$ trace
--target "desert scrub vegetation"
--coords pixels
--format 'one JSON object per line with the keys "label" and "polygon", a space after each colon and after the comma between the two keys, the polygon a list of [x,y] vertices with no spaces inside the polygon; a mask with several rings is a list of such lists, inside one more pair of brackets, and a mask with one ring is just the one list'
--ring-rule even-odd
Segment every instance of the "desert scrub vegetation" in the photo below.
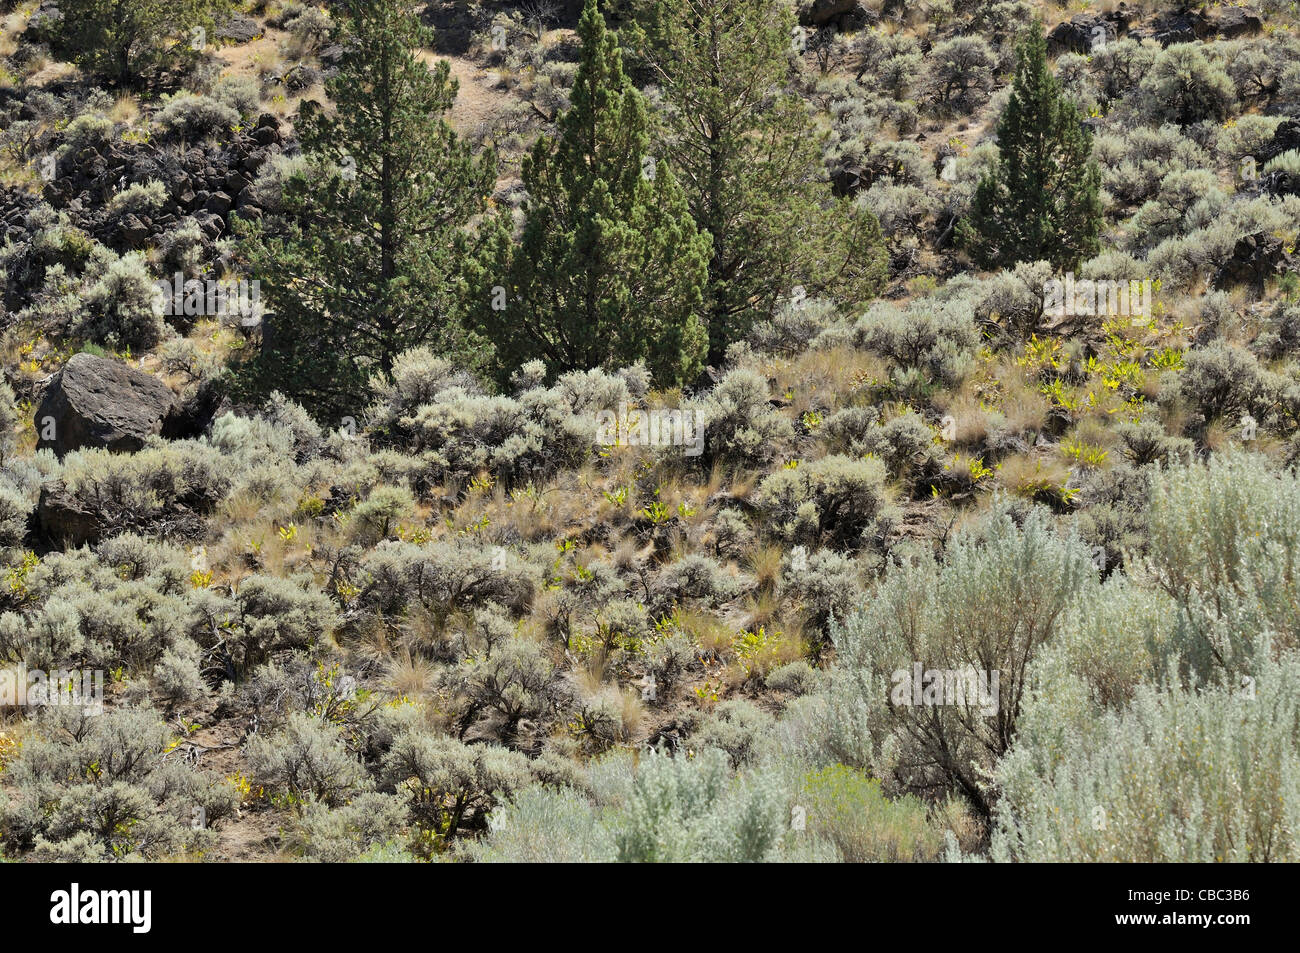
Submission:
{"label": "desert scrub vegetation", "polygon": [[[572,861],[1258,861],[1295,859],[1300,412],[1300,79],[1294,10],[1267,3],[1267,27],[1214,4],[1176,42],[1166,3],[1075,13],[1044,2],[861,4],[826,21],[822,4],[737,0],[562,4],[125,2],[114,20],[100,3],[69,1],[6,18],[0,46],[0,674],[50,673],[37,705],[0,703],[0,840],[6,857],[35,860]],[[103,689],[94,706],[57,703],[82,672]],[[221,306],[217,292],[244,285],[250,307]]]}

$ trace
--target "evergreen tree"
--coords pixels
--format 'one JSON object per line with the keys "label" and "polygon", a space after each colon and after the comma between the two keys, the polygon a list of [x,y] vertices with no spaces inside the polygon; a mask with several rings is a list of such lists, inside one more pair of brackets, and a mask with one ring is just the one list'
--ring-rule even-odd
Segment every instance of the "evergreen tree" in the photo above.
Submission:
{"label": "evergreen tree", "polygon": [[981,267],[1008,266],[1021,261],[1047,260],[1058,268],[1072,268],[1098,252],[1102,215],[1099,167],[1090,159],[1090,135],[1083,129],[1077,105],[1065,97],[1047,62],[1045,39],[1039,22],[1017,48],[1017,66],[1012,94],[998,125],[999,160],[993,170],[978,185],[968,218],[958,225],[958,242],[970,251]]}
{"label": "evergreen tree", "polygon": [[582,53],[568,111],[559,119],[556,138],[541,137],[523,163],[526,197],[522,235],[513,244],[499,231],[500,255],[481,275],[483,294],[479,325],[495,343],[503,374],[526,360],[542,358],[551,373],[644,361],[659,384],[685,383],[699,374],[708,340],[701,316],[710,238],[697,230],[671,167],[649,155],[646,103],[624,74],[620,49],[593,0],[588,0],[579,25]]}
{"label": "evergreen tree", "polygon": [[850,307],[874,297],[888,275],[878,223],[868,210],[832,196],[823,163],[822,140],[802,100],[785,92],[795,20],[791,5],[780,0],[636,0],[636,21],[627,32],[629,49],[664,95],[664,125],[658,148],[679,172],[696,225],[713,237],[708,289],[710,363],[720,363],[728,344],[745,336],[754,322],[769,316],[799,286],[810,296],[829,296]]}
{"label": "evergreen tree", "polygon": [[77,64],[85,70],[119,84],[138,85],[157,68],[190,57],[207,44],[215,19],[229,10],[229,0],[61,0],[57,7],[62,16],[57,32],[51,39],[53,48],[69,51]]}
{"label": "evergreen tree", "polygon": [[242,227],[250,274],[260,281],[268,312],[260,355],[240,369],[241,396],[258,397],[275,388],[321,414],[356,415],[365,402],[370,375],[389,372],[398,353],[421,344],[470,362],[483,360],[483,349],[460,329],[459,302],[464,299],[465,263],[479,253],[469,221],[482,213],[495,182],[497,160],[490,150],[477,158],[442,118],[453,102],[457,87],[444,60],[431,70],[414,53],[433,39],[403,0],[347,0],[343,5],[344,52],[338,73],[326,85],[335,109],[328,113],[305,102],[297,126],[310,169],[288,180],[282,201],[287,213],[275,222]]}

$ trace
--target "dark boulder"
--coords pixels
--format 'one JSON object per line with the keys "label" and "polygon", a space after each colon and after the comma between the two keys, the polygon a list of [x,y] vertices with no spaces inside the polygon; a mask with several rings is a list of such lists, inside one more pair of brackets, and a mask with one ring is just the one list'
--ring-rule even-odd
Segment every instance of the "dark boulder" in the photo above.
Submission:
{"label": "dark boulder", "polygon": [[1299,264],[1288,252],[1282,240],[1270,234],[1261,233],[1242,237],[1238,240],[1231,256],[1218,270],[1213,283],[1216,288],[1225,288],[1242,285],[1247,285],[1261,293],[1270,279],[1278,277],[1284,272],[1296,269]]}
{"label": "dark boulder", "polygon": [[1279,197],[1290,195],[1300,196],[1300,178],[1281,169],[1276,169],[1271,172],[1265,174],[1260,177],[1259,182],[1261,189],[1269,194]]}
{"label": "dark boulder", "polygon": [[859,0],[805,0],[799,4],[798,15],[799,23],[804,26],[821,27],[830,25],[846,29],[850,29],[861,25],[868,19]]}
{"label": "dark boulder", "polygon": [[1193,42],[1211,38],[1217,33],[1214,19],[1202,10],[1193,10],[1185,6],[1156,17],[1151,26],[1151,36],[1164,47],[1179,43]]}
{"label": "dark boulder", "polygon": [[1253,11],[1238,7],[1224,8],[1218,14],[1216,20],[1216,27],[1219,37],[1226,39],[1232,39],[1259,34],[1263,28],[1262,19]]}
{"label": "dark boulder", "polygon": [[1257,163],[1262,164],[1285,152],[1300,149],[1300,119],[1288,118],[1277,126],[1270,141],[1257,151],[1255,157]]}
{"label": "dark boulder", "polygon": [[134,214],[128,214],[122,220],[119,227],[119,232],[122,242],[127,248],[136,249],[143,247],[151,233],[149,226]]}
{"label": "dark boulder", "polygon": [[219,216],[224,216],[232,207],[233,203],[231,198],[226,192],[218,191],[211,194],[204,205],[205,210]]}
{"label": "dark boulder", "polygon": [[39,448],[48,447],[59,456],[83,447],[103,447],[115,452],[128,452],[140,449],[150,435],[162,434],[177,409],[176,396],[161,380],[117,361],[79,352],[48,383],[34,416]]}
{"label": "dark boulder", "polygon": [[1099,15],[1082,15],[1060,23],[1047,34],[1048,55],[1054,57],[1067,52],[1086,54],[1101,46],[1115,41],[1119,35],[1119,29],[1115,23]]}
{"label": "dark boulder", "polygon": [[74,547],[99,541],[104,528],[99,514],[88,507],[65,489],[62,483],[54,482],[42,487],[37,507],[37,522],[43,536],[62,545]]}

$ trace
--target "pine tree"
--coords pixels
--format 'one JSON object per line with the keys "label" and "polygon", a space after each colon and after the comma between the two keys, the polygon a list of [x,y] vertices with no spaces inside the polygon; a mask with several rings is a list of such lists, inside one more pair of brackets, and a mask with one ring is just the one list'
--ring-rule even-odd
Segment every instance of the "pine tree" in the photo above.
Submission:
{"label": "pine tree", "polygon": [[708,279],[709,363],[721,362],[727,344],[744,337],[755,321],[768,317],[799,286],[810,296],[831,296],[848,308],[874,297],[887,277],[887,265],[878,224],[869,211],[833,197],[823,164],[822,140],[802,100],[786,92],[792,37],[798,39],[791,5],[780,0],[636,0],[636,22],[627,31],[629,49],[664,94],[664,127],[657,147],[679,172],[694,220],[713,240]]}
{"label": "pine tree", "polygon": [[1019,45],[1013,91],[998,125],[999,160],[993,170],[978,185],[969,215],[958,227],[958,242],[970,251],[981,267],[1009,266],[1020,261],[1047,260],[1058,268],[1072,268],[1098,252],[1102,215],[1099,167],[1090,159],[1090,135],[1083,129],[1077,105],[1065,97],[1047,62],[1045,39],[1039,22]]}
{"label": "pine tree", "polygon": [[579,25],[582,52],[568,111],[559,118],[556,138],[541,137],[524,163],[522,175],[527,195],[522,234],[516,243],[499,234],[500,255],[482,275],[483,305],[479,313],[480,326],[495,344],[502,374],[529,359],[542,358],[552,375],[568,370],[644,361],[660,385],[690,382],[701,370],[707,339],[701,316],[710,238],[696,229],[670,165],[649,155],[646,103],[624,74],[620,49],[593,0],[588,0]]}
{"label": "pine tree", "polygon": [[260,354],[240,369],[238,393],[252,399],[275,388],[320,413],[357,416],[365,403],[370,375],[389,372],[398,353],[420,344],[472,363],[487,352],[460,329],[459,302],[464,298],[465,264],[478,253],[476,234],[466,226],[484,210],[496,176],[496,156],[489,150],[476,159],[443,119],[458,89],[444,60],[430,70],[414,53],[433,39],[403,0],[345,0],[343,51],[339,72],[326,85],[335,108],[330,114],[306,102],[296,125],[310,170],[289,180],[282,200],[287,213],[279,221],[242,227],[250,274],[259,280],[268,311]]}

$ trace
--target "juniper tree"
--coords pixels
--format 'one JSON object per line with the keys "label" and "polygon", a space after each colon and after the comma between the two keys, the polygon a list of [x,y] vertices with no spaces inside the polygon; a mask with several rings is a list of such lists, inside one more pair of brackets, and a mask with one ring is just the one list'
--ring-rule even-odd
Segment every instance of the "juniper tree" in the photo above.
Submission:
{"label": "juniper tree", "polygon": [[680,175],[696,224],[714,240],[708,270],[709,362],[719,363],[728,344],[743,337],[756,321],[768,317],[801,286],[808,296],[831,296],[847,306],[867,300],[877,292],[887,272],[877,223],[869,211],[832,196],[822,160],[822,139],[801,99],[785,91],[795,19],[790,5],[774,0],[638,0],[627,43],[663,94],[663,126],[657,147]]}
{"label": "juniper tree", "polygon": [[999,154],[997,165],[978,184],[969,216],[958,225],[958,239],[982,267],[1009,266],[1022,261],[1047,260],[1058,268],[1069,268],[1096,254],[1102,218],[1099,169],[1091,159],[1091,136],[1083,129],[1078,108],[1063,93],[1048,64],[1041,24],[1037,24],[1019,45],[1013,91],[997,127]]}
{"label": "juniper tree", "polygon": [[78,66],[120,84],[138,83],[154,70],[171,62],[191,56],[205,47],[216,16],[229,10],[228,0],[62,0],[57,7],[62,15],[57,32],[51,38],[55,47],[69,49]]}
{"label": "juniper tree", "polygon": [[542,358],[550,373],[643,361],[662,385],[684,382],[699,374],[707,337],[701,317],[710,238],[697,230],[670,165],[651,156],[646,103],[624,74],[620,49],[593,0],[588,1],[577,30],[583,47],[568,111],[560,117],[555,138],[542,137],[524,161],[522,176],[527,195],[522,234],[515,243],[498,234],[500,253],[481,277],[480,325],[496,345],[502,375],[530,359]]}
{"label": "juniper tree", "polygon": [[309,161],[307,170],[288,179],[282,201],[285,214],[270,222],[242,226],[250,273],[260,280],[268,312],[260,354],[242,368],[238,380],[245,395],[259,398],[276,389],[318,413],[354,414],[367,403],[370,375],[388,373],[399,353],[424,343],[469,363],[474,345],[458,321],[465,262],[474,256],[476,236],[466,225],[483,211],[496,176],[496,156],[489,150],[477,157],[443,119],[458,89],[445,60],[430,69],[415,54],[433,38],[402,0],[349,0],[342,6],[343,54],[338,73],[326,85],[335,109],[329,112],[305,102],[296,127]]}

